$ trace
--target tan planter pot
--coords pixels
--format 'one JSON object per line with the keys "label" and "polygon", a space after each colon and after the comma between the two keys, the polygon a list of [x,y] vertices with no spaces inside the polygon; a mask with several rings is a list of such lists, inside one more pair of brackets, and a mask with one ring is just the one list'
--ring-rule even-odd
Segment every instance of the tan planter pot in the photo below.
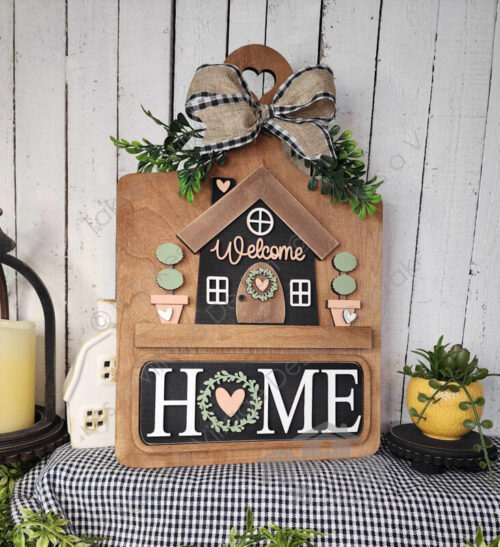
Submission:
{"label": "tan planter pot", "polygon": [[338,327],[342,326],[346,327],[351,325],[351,324],[356,318],[356,310],[360,308],[360,300],[349,300],[333,299],[327,301],[327,306],[331,312],[334,325]]}
{"label": "tan planter pot", "polygon": [[[463,401],[469,402],[468,397],[462,389],[456,393],[449,391],[438,392],[438,403],[430,403],[422,420],[417,424],[417,417],[412,417],[413,421],[424,434],[430,437],[445,440],[458,440],[471,431],[463,426],[463,421],[467,419],[475,420],[474,411],[470,408],[466,411],[459,409],[459,403]],[[419,414],[423,409],[425,403],[418,401],[418,394],[423,393],[430,397],[435,391],[426,379],[412,377],[409,382],[407,392],[407,409],[414,407]],[[480,381],[471,383],[467,388],[473,400],[483,396],[483,387]],[[480,418],[484,407],[476,407]]]}
{"label": "tan planter pot", "polygon": [[174,324],[179,323],[180,317],[182,312],[183,306],[188,304],[188,296],[184,295],[151,295],[151,304],[156,305],[157,312],[160,319],[161,323]]}

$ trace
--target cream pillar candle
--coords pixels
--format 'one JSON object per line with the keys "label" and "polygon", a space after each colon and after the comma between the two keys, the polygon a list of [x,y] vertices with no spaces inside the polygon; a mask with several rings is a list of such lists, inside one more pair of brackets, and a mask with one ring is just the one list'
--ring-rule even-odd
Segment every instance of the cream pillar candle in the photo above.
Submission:
{"label": "cream pillar candle", "polygon": [[0,434],[14,431],[28,427],[34,424],[35,412],[35,323],[26,321],[0,320]]}

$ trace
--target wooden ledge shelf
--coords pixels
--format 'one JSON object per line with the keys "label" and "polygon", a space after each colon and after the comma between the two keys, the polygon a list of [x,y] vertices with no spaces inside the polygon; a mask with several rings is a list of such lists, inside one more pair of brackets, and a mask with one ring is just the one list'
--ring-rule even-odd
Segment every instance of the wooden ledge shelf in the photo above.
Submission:
{"label": "wooden ledge shelf", "polygon": [[326,349],[370,349],[372,345],[372,327],[354,327],[288,326],[264,325],[248,325],[170,324],[136,323],[135,328],[135,346],[141,348],[246,348]]}

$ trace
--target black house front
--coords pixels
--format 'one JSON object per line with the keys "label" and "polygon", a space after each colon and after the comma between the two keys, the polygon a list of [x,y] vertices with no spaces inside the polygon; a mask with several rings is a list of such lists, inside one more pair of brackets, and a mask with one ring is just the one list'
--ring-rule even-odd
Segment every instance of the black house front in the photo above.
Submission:
{"label": "black house front", "polygon": [[336,241],[284,187],[263,167],[235,187],[231,188],[204,213],[179,233],[178,237],[194,251],[200,253],[196,309],[196,324],[235,324],[239,323],[305,325],[318,325],[318,308],[315,269],[315,258],[322,259],[337,245]]}

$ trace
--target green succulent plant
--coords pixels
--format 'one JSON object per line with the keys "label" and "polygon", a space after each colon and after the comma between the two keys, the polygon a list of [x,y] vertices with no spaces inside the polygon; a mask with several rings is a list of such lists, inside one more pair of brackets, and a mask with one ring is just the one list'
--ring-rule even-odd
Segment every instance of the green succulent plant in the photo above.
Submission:
{"label": "green succulent plant", "polygon": [[443,345],[443,336],[441,336],[432,350],[418,349],[412,352],[424,359],[426,363],[419,360],[417,365],[413,369],[407,365],[403,370],[405,374],[430,380],[445,381],[463,382],[468,385],[475,381],[482,380],[491,375],[487,369],[478,367],[478,358],[475,356],[471,361],[470,356],[470,351],[458,344],[454,345],[448,350],[448,344]]}
{"label": "green succulent plant", "polygon": [[399,373],[407,376],[426,379],[433,391],[431,396],[419,392],[418,401],[425,403],[420,413],[413,407],[409,409],[410,416],[417,419],[417,425],[421,420],[425,420],[425,413],[430,404],[435,404],[439,402],[439,394],[446,391],[457,393],[462,389],[469,401],[463,401],[458,404],[459,408],[464,411],[472,409],[474,416],[474,420],[468,419],[463,420],[463,426],[470,430],[477,428],[481,443],[474,446],[475,452],[482,452],[483,459],[479,464],[482,469],[487,469],[494,488],[496,486],[488,451],[491,445],[487,444],[483,431],[493,427],[493,421],[486,419],[480,420],[478,408],[484,406],[485,402],[484,397],[473,398],[467,388],[474,382],[486,379],[491,376],[499,376],[499,374],[490,373],[488,369],[479,367],[477,355],[471,358],[471,352],[458,343],[447,349],[450,344],[444,344],[442,335],[432,350],[418,349],[412,352],[421,358],[414,367],[406,365]]}
{"label": "green succulent plant", "polygon": [[178,245],[171,243],[166,243],[159,246],[156,252],[158,260],[168,267],[158,273],[157,280],[158,285],[168,291],[172,291],[179,288],[183,285],[184,281],[182,274],[171,266],[173,266],[181,261],[183,257],[182,249]]}

